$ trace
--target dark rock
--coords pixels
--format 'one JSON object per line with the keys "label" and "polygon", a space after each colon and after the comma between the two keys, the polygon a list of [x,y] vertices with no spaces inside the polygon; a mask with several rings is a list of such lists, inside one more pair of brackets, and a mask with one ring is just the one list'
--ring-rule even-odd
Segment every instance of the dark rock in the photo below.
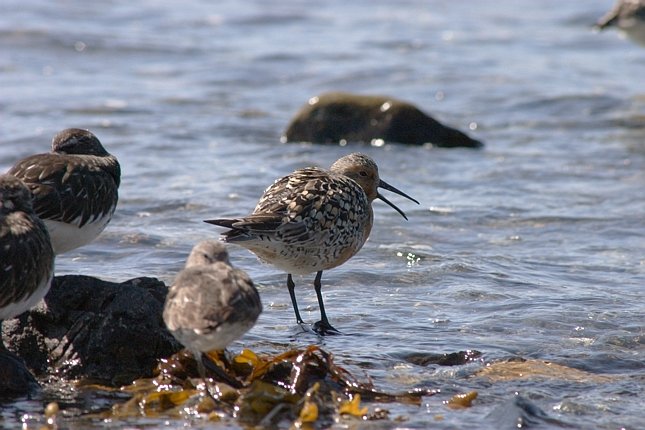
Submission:
{"label": "dark rock", "polygon": [[28,395],[33,393],[38,389],[39,385],[33,376],[29,371],[21,359],[0,345],[0,399]]}
{"label": "dark rock", "polygon": [[454,366],[467,364],[477,360],[482,356],[482,353],[476,350],[467,350],[456,352],[443,354],[429,353],[414,353],[408,354],[402,357],[406,361],[417,365],[424,366],[434,365],[445,366]]}
{"label": "dark rock", "polygon": [[382,139],[387,142],[420,145],[428,143],[438,147],[457,147],[480,148],[483,144],[458,130],[444,125],[426,114],[411,104],[388,97],[359,95],[339,92],[331,92],[312,98],[296,115],[287,127],[283,140],[288,142],[301,141],[317,143],[337,143],[343,140],[349,142],[370,142],[374,139]]}
{"label": "dark rock", "polygon": [[182,347],[167,330],[162,319],[162,314],[167,288],[162,282],[153,278],[136,278],[120,284],[103,281],[93,277],[70,275],[55,278],[48,294],[38,306],[14,319],[5,321],[3,325],[4,340],[8,348],[20,356],[37,376],[47,373],[68,379],[82,379],[114,386],[130,383],[133,379],[151,376],[158,359],[170,356]]}

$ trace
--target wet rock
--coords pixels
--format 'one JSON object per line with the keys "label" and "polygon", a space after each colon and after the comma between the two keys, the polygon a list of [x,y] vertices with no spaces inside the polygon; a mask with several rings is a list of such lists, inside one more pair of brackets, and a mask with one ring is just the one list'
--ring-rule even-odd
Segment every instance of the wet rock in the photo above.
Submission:
{"label": "wet rock", "polygon": [[3,323],[4,338],[7,347],[21,357],[36,375],[53,374],[68,379],[82,379],[114,386],[130,383],[133,379],[151,376],[159,358],[168,357],[182,348],[167,330],[161,318],[167,287],[155,278],[136,278],[119,284],[103,281],[93,277],[70,275],[55,278],[50,291],[43,302],[30,311]]}
{"label": "wet rock", "polygon": [[303,141],[317,143],[337,143],[341,141],[356,142],[370,142],[376,138],[389,142],[418,145],[429,143],[438,147],[457,147],[480,148],[483,144],[460,131],[440,123],[411,104],[388,97],[359,95],[350,93],[332,92],[312,98],[296,115],[289,124],[283,138],[285,142]]}
{"label": "wet rock", "polygon": [[446,366],[455,366],[467,364],[481,358],[482,354],[480,351],[474,350],[466,350],[457,352],[441,354],[431,353],[414,353],[408,354],[403,357],[402,358],[408,362],[416,365],[425,366],[433,365]]}
{"label": "wet rock", "polygon": [[508,360],[499,362],[489,363],[477,372],[476,376],[485,378],[494,382],[535,379],[554,379],[562,381],[606,383],[612,381],[614,377],[610,375],[596,374],[577,369],[551,362],[540,360],[524,359],[520,357],[514,357]]}
{"label": "wet rock", "polygon": [[462,409],[472,407],[473,402],[478,396],[478,391],[471,391],[467,393],[458,394],[453,396],[446,402],[446,406],[452,409]]}
{"label": "wet rock", "polygon": [[0,346],[0,399],[33,394],[38,388],[38,383],[20,358],[6,349]]}

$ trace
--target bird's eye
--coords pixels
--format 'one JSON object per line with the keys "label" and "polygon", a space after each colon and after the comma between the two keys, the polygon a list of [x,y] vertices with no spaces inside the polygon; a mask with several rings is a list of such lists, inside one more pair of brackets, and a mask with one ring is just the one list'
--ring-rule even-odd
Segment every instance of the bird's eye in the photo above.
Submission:
{"label": "bird's eye", "polygon": [[368,176],[367,172],[363,171],[362,171],[358,174],[360,174],[360,176],[364,177]]}

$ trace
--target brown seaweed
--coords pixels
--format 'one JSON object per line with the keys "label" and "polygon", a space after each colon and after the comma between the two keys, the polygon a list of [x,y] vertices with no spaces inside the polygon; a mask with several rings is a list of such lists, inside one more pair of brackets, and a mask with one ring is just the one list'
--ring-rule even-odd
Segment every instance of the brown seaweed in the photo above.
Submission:
{"label": "brown seaweed", "polygon": [[377,407],[372,411],[361,402],[395,402],[420,405],[423,396],[434,395],[436,391],[428,389],[417,389],[401,393],[387,393],[377,390],[371,380],[362,381],[334,362],[333,355],[317,346],[310,346],[303,349],[290,350],[275,356],[258,355],[247,349],[230,360],[226,354],[208,354],[209,358],[215,361],[231,378],[242,381],[243,388],[236,389],[216,379],[207,372],[206,382],[199,377],[196,364],[190,352],[182,351],[160,362],[154,373],[155,378],[135,380],[131,385],[121,388],[122,392],[132,394],[131,398],[125,402],[114,405],[111,409],[100,414],[101,418],[155,417],[163,416],[173,418],[201,416],[205,419],[236,419],[248,425],[259,426],[293,425],[297,427],[325,428],[341,417],[356,418],[364,420],[387,419],[389,412],[385,409]]}

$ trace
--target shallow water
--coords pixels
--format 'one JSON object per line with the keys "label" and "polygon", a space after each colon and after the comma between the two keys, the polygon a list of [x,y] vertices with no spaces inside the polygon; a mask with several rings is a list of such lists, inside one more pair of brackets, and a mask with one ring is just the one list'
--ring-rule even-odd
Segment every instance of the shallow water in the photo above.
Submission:
{"label": "shallow water", "polygon": [[[202,219],[247,214],[267,184],[296,168],[311,165],[327,166],[349,151],[362,150],[377,159],[382,178],[421,201],[420,207],[398,197],[391,198],[409,217],[408,223],[383,203],[375,203],[375,227],[364,249],[345,265],[325,273],[323,280],[326,306],[333,324],[347,335],[320,340],[296,327],[283,273],[261,264],[245,249],[231,248],[233,262],[248,271],[258,284],[265,308],[256,327],[231,348],[275,352],[319,342],[355,374],[367,374],[386,392],[426,386],[442,390],[419,406],[388,405],[392,417],[406,416],[400,427],[460,428],[480,422],[519,393],[555,419],[574,427],[636,428],[644,422],[645,340],[643,331],[645,272],[645,86],[645,50],[611,32],[594,34],[590,25],[611,6],[611,1],[471,2],[432,1],[276,2],[158,2],[4,1],[0,7],[0,170],[31,153],[47,151],[52,135],[65,127],[89,127],[122,163],[123,174],[118,211],[105,232],[92,244],[57,258],[57,274],[81,273],[118,281],[152,275],[170,283],[196,241],[219,233]],[[424,147],[350,145],[346,147],[279,144],[280,135],[292,115],[310,97],[329,89],[392,95],[411,102],[488,144],[483,151],[435,149]],[[540,378],[493,382],[475,374],[487,364],[517,356],[551,362],[611,377],[601,382]],[[4,404],[0,422],[9,428],[21,422],[34,429],[42,422],[42,405],[52,399],[82,411],[106,406],[97,399],[49,386],[41,398]],[[409,361],[411,353],[446,353],[473,348],[484,353],[480,361],[459,367],[420,366]],[[313,322],[319,317],[311,276],[295,279],[304,320]],[[479,396],[472,409],[452,411],[442,403],[456,393],[478,390]],[[150,428],[184,426],[182,422],[145,419],[128,425]],[[97,427],[119,427],[119,423],[96,423]]]}

